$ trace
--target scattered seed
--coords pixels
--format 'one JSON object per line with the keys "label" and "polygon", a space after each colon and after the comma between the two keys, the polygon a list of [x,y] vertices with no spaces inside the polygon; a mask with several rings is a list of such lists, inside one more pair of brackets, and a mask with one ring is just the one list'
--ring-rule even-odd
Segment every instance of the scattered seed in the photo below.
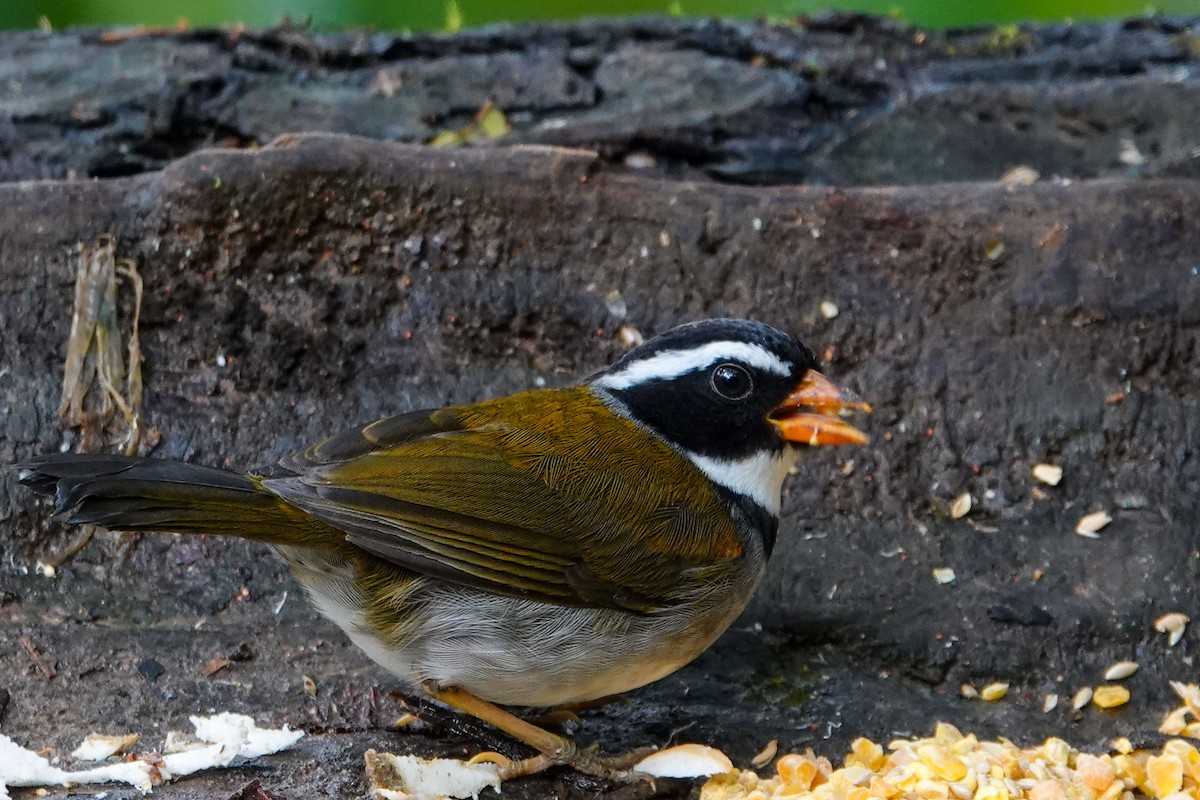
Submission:
{"label": "scattered seed", "polygon": [[305,694],[311,698],[316,698],[317,686],[315,681],[309,676],[305,675],[303,678],[303,687]]}
{"label": "scattered seed", "polygon": [[932,569],[932,574],[935,580],[940,584],[948,584],[956,581],[956,574],[953,568],[945,567]]}
{"label": "scattered seed", "polygon": [[393,723],[393,727],[399,729],[419,721],[419,718],[415,715],[411,713],[406,713],[395,719],[397,720]]}
{"label": "scattered seed", "polygon": [[1112,664],[1106,671],[1104,676],[1106,680],[1112,681],[1117,680],[1122,680],[1131,676],[1138,670],[1139,666],[1137,662],[1129,661],[1122,661]]}
{"label": "scattered seed", "polygon": [[956,497],[949,506],[949,514],[952,519],[960,519],[970,512],[972,505],[972,496],[968,493],[963,493]]}
{"label": "scattered seed", "polygon": [[728,772],[711,778],[699,791],[704,800],[832,800],[1071,800],[1195,800],[1200,753],[1193,744],[1180,739],[1169,741],[1158,751],[1134,750],[1129,742],[1113,742],[1113,753],[1098,755],[1081,753],[1060,738],[1050,738],[1035,747],[1019,748],[1007,740],[983,741],[942,722],[928,738],[894,740],[883,747],[866,739],[856,739],[841,766],[810,751],[783,755],[775,761],[775,774],[763,777],[750,770]]}
{"label": "scattered seed", "polygon": [[1086,515],[1079,520],[1074,531],[1078,534],[1090,538],[1098,538],[1098,532],[1105,527],[1112,521],[1112,517],[1105,511],[1097,511]]}
{"label": "scattered seed", "polygon": [[1092,687],[1086,686],[1077,691],[1072,700],[1072,708],[1077,711],[1085,707],[1091,700],[1094,693]]}
{"label": "scattered seed", "polygon": [[636,347],[644,343],[644,338],[638,329],[630,325],[622,325],[618,330],[618,338],[622,345],[627,348],[631,348]]}
{"label": "scattered seed", "polygon": [[758,768],[764,767],[773,760],[778,751],[778,739],[772,739],[758,754],[753,757],[751,761],[752,765]]}
{"label": "scattered seed", "polygon": [[991,239],[985,246],[985,254],[989,260],[996,261],[1002,257],[1006,248],[1004,242],[999,239]]}
{"label": "scattered seed", "polygon": [[1040,176],[1038,171],[1026,165],[1019,165],[1007,170],[1001,178],[1001,182],[1008,191],[1012,191],[1018,187],[1030,186],[1038,180]]}
{"label": "scattered seed", "polygon": [[1145,781],[1147,792],[1152,796],[1161,800],[1179,791],[1182,787],[1184,768],[1183,762],[1177,755],[1165,753],[1160,756],[1150,756],[1146,762],[1145,767],[1146,776]]}
{"label": "scattered seed", "polygon": [[1124,686],[1116,685],[1107,685],[1095,688],[1092,698],[1092,703],[1101,708],[1105,709],[1117,707],[1128,702],[1130,698],[1130,692]]}
{"label": "scattered seed", "polygon": [[980,692],[980,698],[989,702],[994,702],[1000,700],[1007,694],[1009,687],[1009,683],[997,682],[985,686]]}
{"label": "scattered seed", "polygon": [[1103,791],[1113,784],[1116,778],[1115,768],[1107,759],[1084,753],[1076,757],[1076,774],[1083,783],[1097,792]]}
{"label": "scattered seed", "polygon": [[1180,612],[1172,612],[1159,617],[1154,623],[1154,627],[1157,632],[1169,634],[1168,646],[1175,646],[1182,638],[1189,620],[1188,616]]}
{"label": "scattered seed", "polygon": [[1057,486],[1060,482],[1063,476],[1063,470],[1060,466],[1044,463],[1039,463],[1032,468],[1032,473],[1035,479],[1049,486]]}
{"label": "scattered seed", "polygon": [[1143,164],[1147,161],[1147,157],[1141,153],[1133,139],[1121,139],[1118,157],[1122,163],[1131,166],[1139,166]]}
{"label": "scattered seed", "polygon": [[834,319],[839,315],[840,311],[839,307],[833,302],[829,300],[822,300],[819,306],[820,313],[827,319]]}
{"label": "scattered seed", "polygon": [[965,683],[960,686],[960,695],[965,698],[970,699],[975,699],[980,695],[973,685],[969,683]]}
{"label": "scattered seed", "polygon": [[1043,712],[1048,713],[1052,711],[1057,707],[1059,700],[1059,696],[1054,693],[1049,693],[1044,697],[1043,704]]}

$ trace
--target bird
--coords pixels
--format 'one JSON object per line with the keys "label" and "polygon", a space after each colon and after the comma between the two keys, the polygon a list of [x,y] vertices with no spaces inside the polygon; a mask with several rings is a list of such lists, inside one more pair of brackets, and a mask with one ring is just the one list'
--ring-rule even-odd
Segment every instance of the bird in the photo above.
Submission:
{"label": "bird", "polygon": [[606,756],[526,720],[507,707],[554,708],[616,696],[661,679],[699,656],[741,615],[760,581],[778,534],[783,481],[807,447],[866,443],[869,437],[842,417],[872,407],[820,374],[813,352],[791,335],[764,323],[741,319],[707,319],[681,325],[643,342],[605,369],[570,387],[538,389],[470,404],[401,413],[341,433],[246,474],[181,461],[102,454],[52,454],[18,464],[22,483],[53,498],[55,512],[69,524],[92,524],[115,530],[233,535],[267,544],[285,561],[316,607],[374,661],[437,700],[491,724],[537,750],[537,756],[509,763],[510,774],[526,774],[560,764],[605,778],[635,775],[629,756]]}

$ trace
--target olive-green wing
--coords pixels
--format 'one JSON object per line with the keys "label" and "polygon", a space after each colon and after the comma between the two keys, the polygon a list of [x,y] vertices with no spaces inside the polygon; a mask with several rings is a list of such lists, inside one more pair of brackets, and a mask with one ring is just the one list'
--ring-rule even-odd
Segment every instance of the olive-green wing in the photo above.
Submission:
{"label": "olive-green wing", "polygon": [[419,412],[383,420],[331,439],[282,462],[293,476],[264,480],[263,485],[289,503],[346,532],[349,542],[379,557],[422,574],[499,593],[573,605],[601,606],[651,612],[675,604],[704,573],[741,554],[734,524],[712,490],[685,459],[629,421],[617,417],[585,389],[539,391],[474,406]]}

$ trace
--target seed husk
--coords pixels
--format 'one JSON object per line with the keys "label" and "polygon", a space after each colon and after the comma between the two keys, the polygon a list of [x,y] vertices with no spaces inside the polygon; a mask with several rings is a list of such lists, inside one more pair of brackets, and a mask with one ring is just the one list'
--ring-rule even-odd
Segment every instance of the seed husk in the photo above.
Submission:
{"label": "seed husk", "polygon": [[751,761],[752,765],[758,768],[764,767],[774,758],[778,751],[778,739],[772,739],[758,754],[753,757]]}
{"label": "seed husk", "polygon": [[1112,521],[1112,517],[1105,511],[1097,511],[1088,514],[1081,518],[1076,525],[1075,532],[1080,535],[1090,538],[1099,538],[1097,533]]}
{"label": "seed husk", "polygon": [[1122,661],[1112,664],[1106,671],[1104,677],[1107,681],[1122,680],[1131,676],[1138,670],[1139,666],[1137,662],[1129,661]]}
{"label": "seed husk", "polygon": [[1183,635],[1189,620],[1188,616],[1180,612],[1172,612],[1163,615],[1155,621],[1154,626],[1156,631],[1169,634],[1168,645],[1173,647],[1179,642]]}
{"label": "seed husk", "polygon": [[1086,706],[1092,699],[1094,692],[1091,686],[1085,686],[1076,692],[1072,701],[1072,706],[1074,710],[1080,710]]}
{"label": "seed husk", "polygon": [[1032,469],[1033,477],[1042,483],[1051,486],[1057,486],[1060,482],[1063,476],[1063,469],[1059,466],[1046,463],[1038,463]]}
{"label": "seed husk", "polygon": [[963,493],[956,497],[951,503],[949,507],[949,516],[953,519],[959,519],[967,515],[971,510],[973,502],[970,493]]}

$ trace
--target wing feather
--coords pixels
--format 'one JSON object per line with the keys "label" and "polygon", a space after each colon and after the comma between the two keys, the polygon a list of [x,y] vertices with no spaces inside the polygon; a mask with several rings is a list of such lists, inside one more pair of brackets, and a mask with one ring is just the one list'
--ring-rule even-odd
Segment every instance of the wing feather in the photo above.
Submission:
{"label": "wing feather", "polygon": [[348,542],[384,560],[429,576],[506,594],[571,605],[602,606],[649,612],[668,607],[692,590],[688,583],[711,566],[737,558],[742,551],[731,515],[691,462],[632,423],[611,413],[587,388],[539,391],[471,406],[413,413],[386,419],[340,435],[280,462],[293,474],[264,480],[261,485],[291,504],[346,532]]}

